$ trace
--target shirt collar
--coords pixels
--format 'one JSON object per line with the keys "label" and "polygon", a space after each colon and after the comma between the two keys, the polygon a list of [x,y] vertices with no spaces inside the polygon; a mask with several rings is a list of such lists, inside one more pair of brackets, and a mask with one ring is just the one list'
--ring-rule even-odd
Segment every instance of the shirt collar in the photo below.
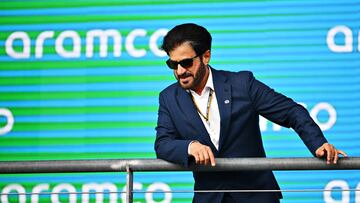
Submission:
{"label": "shirt collar", "polygon": [[[212,72],[210,67],[207,67],[209,71],[209,75],[207,81],[203,90],[202,91],[201,95],[203,95],[205,92],[206,91],[209,89],[210,90],[214,90],[214,86],[213,81]],[[186,91],[192,94],[196,92],[195,91],[191,90],[188,90]]]}
{"label": "shirt collar", "polygon": [[209,71],[209,74],[206,85],[205,84],[205,88],[211,88],[209,89],[214,90],[214,87],[212,73],[211,68],[208,67]]}

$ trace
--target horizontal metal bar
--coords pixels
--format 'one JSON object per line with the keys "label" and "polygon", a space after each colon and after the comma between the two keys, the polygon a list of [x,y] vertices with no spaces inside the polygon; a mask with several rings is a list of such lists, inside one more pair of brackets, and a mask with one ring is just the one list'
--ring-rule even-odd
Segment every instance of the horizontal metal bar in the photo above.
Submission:
{"label": "horizontal metal bar", "polygon": [[[154,194],[175,193],[223,193],[229,192],[234,193],[250,193],[271,192],[294,193],[309,192],[313,192],[317,193],[322,192],[355,192],[360,191],[360,189],[291,189],[269,190],[256,190],[232,189],[230,190],[169,190],[146,191],[144,190],[136,190],[132,191],[132,193],[143,194],[150,193]],[[79,195],[88,194],[90,195],[103,194],[107,195],[112,194],[126,194],[126,191],[106,191],[98,192],[94,191],[88,192],[67,192],[63,191],[65,192],[32,192],[20,193],[16,192],[12,193],[0,193],[0,197],[2,195],[14,196],[25,195],[61,195]]]}
{"label": "horizontal metal bar", "polygon": [[339,158],[338,164],[326,164],[326,160],[315,158],[216,158],[216,166],[193,165],[188,168],[159,159],[109,159],[87,160],[62,160],[40,161],[0,161],[0,173],[3,174],[30,173],[55,173],[78,172],[126,172],[126,168],[129,167],[133,172],[140,171],[230,171],[253,170],[353,170],[360,170],[360,157],[350,157],[346,158]]}

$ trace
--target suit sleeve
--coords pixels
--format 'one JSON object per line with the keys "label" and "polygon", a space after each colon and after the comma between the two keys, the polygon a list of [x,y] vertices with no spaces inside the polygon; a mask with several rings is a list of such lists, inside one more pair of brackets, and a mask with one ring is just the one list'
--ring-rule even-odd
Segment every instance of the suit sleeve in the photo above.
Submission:
{"label": "suit sleeve", "polygon": [[188,166],[191,159],[188,154],[188,146],[192,140],[182,140],[175,126],[169,110],[167,106],[165,95],[162,92],[159,97],[159,103],[158,118],[156,130],[157,133],[155,143],[155,151],[158,158],[166,160],[175,163],[180,164],[186,167]]}
{"label": "suit sleeve", "polygon": [[312,154],[315,156],[315,151],[322,145],[327,141],[318,125],[313,121],[308,112],[304,107],[298,104],[291,99],[275,91],[259,81],[255,79],[252,73],[249,73],[248,83],[249,85],[249,96],[252,101],[254,109],[261,115],[271,121],[285,127],[290,127],[294,129],[300,137]]}

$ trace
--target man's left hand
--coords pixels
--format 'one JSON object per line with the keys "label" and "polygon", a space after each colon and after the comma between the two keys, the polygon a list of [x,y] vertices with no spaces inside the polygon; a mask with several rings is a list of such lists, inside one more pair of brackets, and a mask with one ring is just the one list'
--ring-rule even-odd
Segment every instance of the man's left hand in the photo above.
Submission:
{"label": "man's left hand", "polygon": [[342,156],[347,157],[347,154],[341,150],[336,149],[333,145],[328,143],[325,143],[315,151],[316,156],[320,158],[326,156],[327,162],[327,164],[329,164],[333,162],[335,164],[337,163],[339,156],[339,154],[344,155]]}

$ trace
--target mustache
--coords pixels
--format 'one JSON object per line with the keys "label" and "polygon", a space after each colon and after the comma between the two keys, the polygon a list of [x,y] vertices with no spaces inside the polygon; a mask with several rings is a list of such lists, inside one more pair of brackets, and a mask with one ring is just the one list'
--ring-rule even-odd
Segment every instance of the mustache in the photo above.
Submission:
{"label": "mustache", "polygon": [[186,72],[180,75],[178,75],[176,76],[180,79],[181,78],[185,78],[191,76],[192,76],[192,74],[188,72]]}

